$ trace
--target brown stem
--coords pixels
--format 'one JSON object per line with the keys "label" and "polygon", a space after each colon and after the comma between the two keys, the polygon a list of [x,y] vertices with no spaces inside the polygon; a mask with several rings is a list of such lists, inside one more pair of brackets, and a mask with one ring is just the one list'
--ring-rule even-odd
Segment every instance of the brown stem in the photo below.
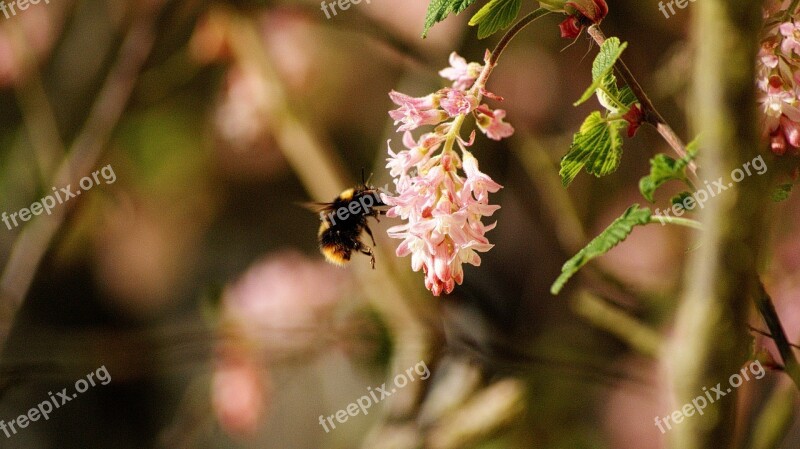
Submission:
{"label": "brown stem", "polygon": [[486,84],[487,80],[498,61],[500,56],[514,37],[527,26],[535,20],[548,14],[550,11],[540,8],[526,15],[511,27],[501,39],[490,54],[485,66],[474,85],[482,87]]}
{"label": "brown stem", "polygon": [[15,85],[15,90],[18,104],[22,113],[22,117],[30,144],[36,157],[41,182],[48,180],[52,175],[59,157],[63,156],[64,146],[59,136],[59,131],[53,110],[46,93],[34,51],[30,48],[20,24],[12,21],[8,28],[12,36],[12,42],[15,54],[20,55],[24,68],[23,72],[27,74],[26,79]]}
{"label": "brown stem", "polygon": [[800,1],[796,0],[793,0],[787,9],[784,13],[782,21],[789,21],[792,15],[797,8],[797,7],[800,2]]}
{"label": "brown stem", "polygon": [[[623,80],[631,89],[641,104],[644,117],[643,122],[654,126],[662,137],[678,155],[681,159],[687,155],[686,146],[658,111],[632,73],[622,59],[618,59],[615,65],[617,72]],[[604,34],[598,25],[592,25],[588,28],[588,32],[598,45],[602,45],[606,39]],[[691,161],[688,166],[691,172],[696,175],[697,167],[694,161]]]}
{"label": "brown stem", "polygon": [[754,299],[756,306],[763,318],[770,331],[770,336],[774,341],[780,353],[784,366],[785,372],[800,390],[800,366],[794,353],[792,347],[794,346],[789,341],[777,313],[771,298],[766,291],[762,282],[759,281],[754,283]]}
{"label": "brown stem", "polygon": [[[774,339],[774,336],[769,332],[764,331],[749,325],[749,329],[753,332],[768,338],[773,339]],[[800,349],[800,345],[797,345],[789,342],[788,345],[794,348]]]}
{"label": "brown stem", "polygon": [[[74,183],[93,168],[106,146],[112,131],[125,109],[141,69],[150,53],[155,39],[154,24],[159,8],[153,7],[140,17],[136,18],[124,40],[116,63],[109,74],[83,128],[72,145],[70,150],[51,180],[53,186],[60,187]],[[66,214],[65,208],[60,208],[51,215],[39,215],[22,231],[13,245],[10,256],[0,279],[0,293],[5,301],[18,306],[26,295],[36,271],[52,239],[65,220]]]}
{"label": "brown stem", "polygon": [[[676,316],[670,350],[665,353],[674,405],[688,403],[703,394],[704,388],[729,383],[729,377],[740,370],[749,357],[749,337],[746,332],[759,261],[765,255],[769,202],[766,198],[771,184],[770,175],[766,174],[737,184],[735,192],[717,196],[699,213],[705,231],[698,235],[698,249],[690,254],[684,277],[684,290]],[[695,5],[692,35],[696,51],[691,95],[692,128],[703,136],[703,150],[700,155],[705,175],[710,179],[726,176],[763,151],[758,126],[758,112],[756,108],[755,67],[752,63],[758,52],[758,37],[761,27],[760,0],[706,0]],[[732,388],[732,395],[709,404],[703,416],[695,416],[672,428],[667,447],[677,449],[736,448],[737,402]]]}

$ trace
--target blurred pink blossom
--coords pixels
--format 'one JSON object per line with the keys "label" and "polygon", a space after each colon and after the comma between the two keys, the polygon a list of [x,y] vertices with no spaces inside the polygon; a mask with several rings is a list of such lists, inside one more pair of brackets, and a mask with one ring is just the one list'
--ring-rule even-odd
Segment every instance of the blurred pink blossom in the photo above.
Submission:
{"label": "blurred pink blossom", "polygon": [[251,436],[256,433],[260,421],[266,410],[269,387],[267,383],[268,377],[259,373],[259,369],[263,370],[251,358],[243,356],[233,356],[229,354],[224,357],[216,364],[212,380],[212,405],[218,421],[227,432],[233,435]]}
{"label": "blurred pink blossom", "polygon": [[321,260],[313,260],[296,252],[276,253],[255,264],[223,292],[223,315],[239,328],[248,339],[257,343],[275,345],[286,350],[296,350],[303,349],[317,338],[327,315],[344,293],[347,273],[333,267]]}
{"label": "blurred pink blossom", "polygon": [[756,83],[760,91],[758,98],[763,113],[762,120],[762,132],[770,141],[770,147],[774,154],[783,155],[790,149],[793,155],[800,153],[800,88],[798,77],[800,73],[800,22],[793,17],[791,21],[774,21],[776,16],[783,13],[777,6],[784,6],[774,2],[766,5],[765,14],[768,25],[765,29],[757,60],[757,78]]}

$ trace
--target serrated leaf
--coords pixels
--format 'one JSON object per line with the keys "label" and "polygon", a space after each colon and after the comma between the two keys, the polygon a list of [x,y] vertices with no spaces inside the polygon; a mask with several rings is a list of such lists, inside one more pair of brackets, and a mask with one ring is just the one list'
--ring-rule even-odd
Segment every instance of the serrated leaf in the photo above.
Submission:
{"label": "serrated leaf", "polygon": [[654,202],[654,193],[661,185],[671,180],[679,180],[686,181],[685,164],[680,163],[681,161],[676,160],[664,154],[659,154],[649,161],[651,166],[650,174],[641,178],[639,184],[640,191],[644,198],[650,202]]}
{"label": "serrated leaf", "polygon": [[492,0],[482,7],[471,19],[469,23],[470,26],[479,25],[477,36],[481,39],[485,38],[506,27],[514,21],[518,14],[522,4],[522,0]]}
{"label": "serrated leaf", "polygon": [[573,104],[577,106],[588,100],[601,87],[612,93],[617,93],[616,79],[612,71],[615,64],[627,46],[627,43],[620,43],[619,39],[615,37],[611,37],[606,40],[601,47],[600,50],[593,63],[592,72],[593,83],[587,89],[578,101]]}
{"label": "serrated leaf", "polygon": [[451,14],[457,14],[463,11],[472,4],[476,0],[431,0],[426,13],[425,22],[423,30],[422,37],[425,38],[428,32],[433,25],[444,20]]}
{"label": "serrated leaf", "polygon": [[786,183],[782,184],[775,189],[771,195],[772,200],[775,202],[781,202],[787,200],[789,197],[793,187],[793,183]]}
{"label": "serrated leaf", "polygon": [[584,166],[587,172],[598,177],[607,175],[614,172],[618,167],[622,152],[622,141],[618,131],[625,125],[624,121],[606,121],[598,110],[589,115],[582,125],[578,133],[574,135],[573,142],[569,151],[561,160],[559,173],[561,177],[563,186],[567,188]]}
{"label": "serrated leaf", "polygon": [[594,59],[591,72],[593,80],[598,80],[604,77],[611,72],[616,62],[627,46],[627,43],[623,43],[616,37],[610,37],[604,41],[599,50],[598,54]]}
{"label": "serrated leaf", "polygon": [[633,104],[638,102],[638,100],[630,87],[626,85],[621,89],[618,89],[616,78],[612,71],[606,74],[606,78],[601,84],[605,89],[597,89],[595,92],[600,103],[604,108],[612,113],[620,113],[622,108],[619,106],[624,104],[625,108],[630,108]]}
{"label": "serrated leaf", "polygon": [[686,198],[692,197],[693,195],[691,192],[685,191],[673,196],[670,200],[670,204],[674,205],[679,204],[684,209],[690,211],[697,207],[695,202],[691,207],[687,208],[685,202]]}
{"label": "serrated leaf", "polygon": [[654,195],[656,190],[665,183],[672,180],[678,180],[683,182],[690,186],[686,173],[686,169],[690,162],[695,158],[697,151],[697,141],[693,140],[687,147],[687,155],[677,160],[674,159],[664,154],[659,154],[650,160],[651,169],[649,175],[640,179],[639,186],[640,191],[644,198],[650,202],[654,202]]}
{"label": "serrated leaf", "polygon": [[644,225],[650,223],[651,212],[649,208],[639,209],[639,204],[634,204],[585,247],[563,265],[561,274],[551,286],[551,293],[555,295],[559,293],[570,278],[582,268],[588,262],[606,253],[623,241],[629,236],[635,226]]}
{"label": "serrated leaf", "polygon": [[603,85],[605,90],[601,89],[597,89],[595,92],[599,103],[607,110],[613,113],[618,113],[620,109],[618,101],[619,93],[616,86],[616,79],[613,74],[609,73],[607,76],[607,80],[602,81],[601,85]]}
{"label": "serrated leaf", "polygon": [[626,85],[623,89],[619,91],[619,95],[618,98],[621,103],[628,107],[638,102],[637,98],[630,87]]}

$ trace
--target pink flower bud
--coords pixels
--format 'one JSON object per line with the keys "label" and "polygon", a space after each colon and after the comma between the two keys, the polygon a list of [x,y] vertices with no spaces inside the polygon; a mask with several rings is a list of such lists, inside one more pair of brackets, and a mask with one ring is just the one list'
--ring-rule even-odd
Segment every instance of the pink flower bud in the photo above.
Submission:
{"label": "pink flower bud", "polygon": [[477,124],[480,130],[486,134],[491,139],[496,140],[500,140],[511,136],[514,132],[513,126],[503,121],[506,114],[505,110],[499,109],[492,111],[487,105],[481,105],[477,110]]}

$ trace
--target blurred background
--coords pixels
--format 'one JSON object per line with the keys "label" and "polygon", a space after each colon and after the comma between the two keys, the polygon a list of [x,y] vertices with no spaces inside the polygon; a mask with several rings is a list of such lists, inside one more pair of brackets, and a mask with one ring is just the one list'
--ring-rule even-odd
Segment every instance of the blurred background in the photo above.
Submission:
{"label": "blurred background", "polygon": [[[501,206],[482,267],[465,267],[465,282],[447,297],[433,298],[407,259],[398,259],[384,229],[398,223],[388,217],[373,227],[378,245],[376,270],[359,255],[344,269],[327,264],[316,248],[319,217],[300,206],[307,201],[329,201],[367,172],[380,187],[391,181],[385,170],[386,140],[401,141],[387,114],[392,88],[418,97],[446,86],[438,75],[452,50],[476,62],[499,36],[480,42],[466,22],[476,7],[435,27],[426,40],[420,38],[427,1],[364,0],[328,18],[317,1],[144,1],[50,0],[0,20],[0,212],[14,213],[67,184],[76,190],[82,177],[110,165],[116,180],[101,177],[90,190],[18,226],[0,225],[1,300],[0,418],[7,422],[104,365],[112,378],[9,437],[0,433],[0,448],[274,448],[278,449],[389,448],[578,448],[657,449],[665,442],[653,419],[680,407],[670,402],[660,358],[662,340],[668,337],[684,259],[693,246],[692,234],[660,225],[637,229],[629,240],[589,267],[557,298],[548,292],[563,263],[633,202],[643,202],[636,188],[653,154],[670,151],[651,128],[625,142],[625,156],[617,174],[597,180],[582,173],[567,192],[560,185],[557,166],[582,120],[597,104],[571,107],[589,83],[595,48],[585,35],[573,42],[560,39],[555,15],[541,19],[512,42],[489,82],[517,133],[499,144],[480,135],[473,149],[483,171],[505,186],[492,200]],[[690,140],[683,122],[692,55],[686,34],[692,5],[666,20],[655,4],[612,0],[603,31],[631,43],[624,58],[681,137]],[[791,338],[799,339],[800,242],[794,229],[800,209],[793,199],[778,206],[769,284]],[[800,431],[793,418],[795,396],[780,372],[741,386],[741,444],[746,444],[766,401],[788,398],[786,449],[800,445]],[[360,414],[327,430],[319,422],[405,372],[415,380]],[[665,206],[678,187],[659,192],[657,206]],[[770,349],[762,336],[755,346]]]}

